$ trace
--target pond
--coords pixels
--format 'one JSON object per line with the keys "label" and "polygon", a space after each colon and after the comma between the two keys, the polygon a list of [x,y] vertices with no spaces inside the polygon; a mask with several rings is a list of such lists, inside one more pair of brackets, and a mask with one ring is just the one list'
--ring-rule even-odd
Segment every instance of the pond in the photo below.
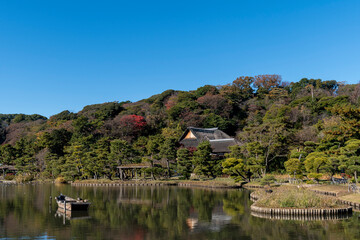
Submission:
{"label": "pond", "polygon": [[[347,219],[337,220],[298,221],[294,220],[275,220],[256,217],[251,215],[250,210],[251,202],[249,198],[250,191],[237,189],[227,190],[215,190],[195,188],[149,186],[99,187],[84,187],[65,185],[41,184],[33,185],[0,185],[0,239],[126,239],[130,240],[155,239],[259,239],[360,239],[360,231],[359,214],[355,213]],[[61,193],[74,197],[79,197],[90,200],[92,204],[88,212],[74,214],[70,216],[57,211],[57,206],[54,197]]]}

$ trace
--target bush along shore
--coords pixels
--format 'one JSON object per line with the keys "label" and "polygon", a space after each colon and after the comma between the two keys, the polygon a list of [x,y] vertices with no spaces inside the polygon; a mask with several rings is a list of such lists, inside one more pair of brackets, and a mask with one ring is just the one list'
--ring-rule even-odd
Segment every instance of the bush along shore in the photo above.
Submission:
{"label": "bush along shore", "polygon": [[273,189],[262,189],[252,193],[250,197],[255,203],[250,207],[255,216],[264,217],[274,216],[275,218],[279,218],[279,216],[284,216],[286,217],[292,216],[294,217],[289,219],[305,219],[304,216],[316,219],[328,219],[337,218],[343,216],[349,216],[352,212],[352,207],[345,205],[335,197],[329,196],[321,195],[307,188],[298,186],[299,187],[291,186],[283,186]]}

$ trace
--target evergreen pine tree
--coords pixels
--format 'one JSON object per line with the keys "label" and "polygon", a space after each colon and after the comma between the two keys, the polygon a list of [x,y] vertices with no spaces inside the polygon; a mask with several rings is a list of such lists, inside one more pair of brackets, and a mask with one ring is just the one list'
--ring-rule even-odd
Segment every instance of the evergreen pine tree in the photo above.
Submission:
{"label": "evergreen pine tree", "polygon": [[190,153],[188,149],[184,148],[180,148],[177,152],[177,172],[185,179],[189,179],[191,174],[192,163],[190,157]]}

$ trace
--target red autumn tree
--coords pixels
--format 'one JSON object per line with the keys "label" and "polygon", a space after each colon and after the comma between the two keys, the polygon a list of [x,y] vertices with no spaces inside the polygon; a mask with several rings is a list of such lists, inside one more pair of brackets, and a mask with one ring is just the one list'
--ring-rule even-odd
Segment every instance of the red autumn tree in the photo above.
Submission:
{"label": "red autumn tree", "polygon": [[140,135],[142,131],[144,131],[147,125],[147,123],[144,117],[136,115],[118,115],[118,116],[113,119],[113,120],[106,123],[104,127],[105,132],[107,132],[109,137],[118,138],[123,138],[130,141],[134,138]]}
{"label": "red autumn tree", "polygon": [[119,120],[119,127],[123,129],[126,136],[127,135],[136,135],[142,131],[147,124],[144,118],[144,117],[136,115],[123,115]]}

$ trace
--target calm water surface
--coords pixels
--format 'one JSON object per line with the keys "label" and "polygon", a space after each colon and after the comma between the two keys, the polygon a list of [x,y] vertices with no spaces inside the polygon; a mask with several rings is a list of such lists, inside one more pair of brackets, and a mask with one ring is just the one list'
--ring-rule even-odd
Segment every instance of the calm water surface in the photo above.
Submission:
{"label": "calm water surface", "polygon": [[[360,222],[358,213],[344,220],[308,221],[282,220],[272,220],[255,217],[250,214],[250,207],[252,203],[249,199],[250,192],[245,190],[215,190],[173,187],[73,187],[69,185],[50,185],[0,185],[0,239],[135,239],[198,239],[274,239],[278,240],[287,239],[360,239]],[[72,216],[57,212],[57,206],[53,198],[61,193],[74,197],[89,199],[93,203],[87,213],[79,213]]]}

